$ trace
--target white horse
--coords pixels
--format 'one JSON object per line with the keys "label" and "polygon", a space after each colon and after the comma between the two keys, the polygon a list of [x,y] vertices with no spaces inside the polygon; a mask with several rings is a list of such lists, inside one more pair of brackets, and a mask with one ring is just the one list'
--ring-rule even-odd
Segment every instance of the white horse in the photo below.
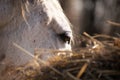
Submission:
{"label": "white horse", "polygon": [[26,50],[33,54],[34,54],[34,49],[37,48],[51,49],[66,50],[71,50],[71,46],[72,32],[69,21],[68,20],[64,14],[58,1],[56,0],[0,0],[0,61],[1,65],[3,65],[7,66],[8,65],[12,65],[16,66],[25,64],[31,60],[33,58],[26,54],[21,50],[12,44],[15,43],[22,47]]}

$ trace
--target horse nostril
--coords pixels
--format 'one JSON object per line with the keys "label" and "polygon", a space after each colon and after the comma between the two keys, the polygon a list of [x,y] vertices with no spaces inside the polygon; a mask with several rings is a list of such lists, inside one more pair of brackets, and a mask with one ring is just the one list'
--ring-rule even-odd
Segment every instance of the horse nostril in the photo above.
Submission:
{"label": "horse nostril", "polygon": [[63,42],[68,42],[69,45],[71,41],[71,36],[72,38],[71,33],[72,32],[63,32],[65,33],[58,34],[58,35]]}

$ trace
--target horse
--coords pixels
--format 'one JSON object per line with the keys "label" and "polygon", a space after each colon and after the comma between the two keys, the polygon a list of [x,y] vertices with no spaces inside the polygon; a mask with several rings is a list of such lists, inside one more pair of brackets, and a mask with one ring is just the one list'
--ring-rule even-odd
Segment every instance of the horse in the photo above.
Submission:
{"label": "horse", "polygon": [[[15,46],[16,43],[18,45],[27,51],[31,54],[34,55],[34,52],[35,48],[48,49],[63,50],[61,51],[67,50],[71,51],[71,42],[73,38],[73,34],[71,25],[69,21],[65,15],[60,5],[58,0],[0,0],[0,59],[1,67],[0,73],[2,73],[2,71],[5,67],[9,65],[18,66],[23,65],[29,62],[29,61],[34,58],[26,54],[25,53],[24,51]],[[50,54],[49,57],[45,52],[42,59],[46,59],[46,56],[48,56],[47,58],[49,58]]]}

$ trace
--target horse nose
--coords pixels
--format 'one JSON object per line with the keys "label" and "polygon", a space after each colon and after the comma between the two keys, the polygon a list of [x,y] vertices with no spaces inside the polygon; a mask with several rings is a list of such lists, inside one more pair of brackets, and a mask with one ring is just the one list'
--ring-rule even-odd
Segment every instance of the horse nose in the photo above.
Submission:
{"label": "horse nose", "polygon": [[59,38],[64,42],[70,44],[70,43],[72,39],[72,33],[69,31],[65,32],[64,32],[60,34],[58,34]]}

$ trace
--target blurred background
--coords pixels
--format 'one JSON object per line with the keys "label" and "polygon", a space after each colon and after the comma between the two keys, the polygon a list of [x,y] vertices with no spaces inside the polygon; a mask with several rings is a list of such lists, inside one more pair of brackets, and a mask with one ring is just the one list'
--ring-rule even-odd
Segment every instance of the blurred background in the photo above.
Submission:
{"label": "blurred background", "polygon": [[74,27],[73,28],[75,34],[80,34],[84,32],[86,32],[91,35],[98,34],[102,34],[115,35],[120,33],[120,23],[119,25],[120,21],[120,0],[59,0],[63,9],[64,9],[64,12],[69,19],[70,21]]}

